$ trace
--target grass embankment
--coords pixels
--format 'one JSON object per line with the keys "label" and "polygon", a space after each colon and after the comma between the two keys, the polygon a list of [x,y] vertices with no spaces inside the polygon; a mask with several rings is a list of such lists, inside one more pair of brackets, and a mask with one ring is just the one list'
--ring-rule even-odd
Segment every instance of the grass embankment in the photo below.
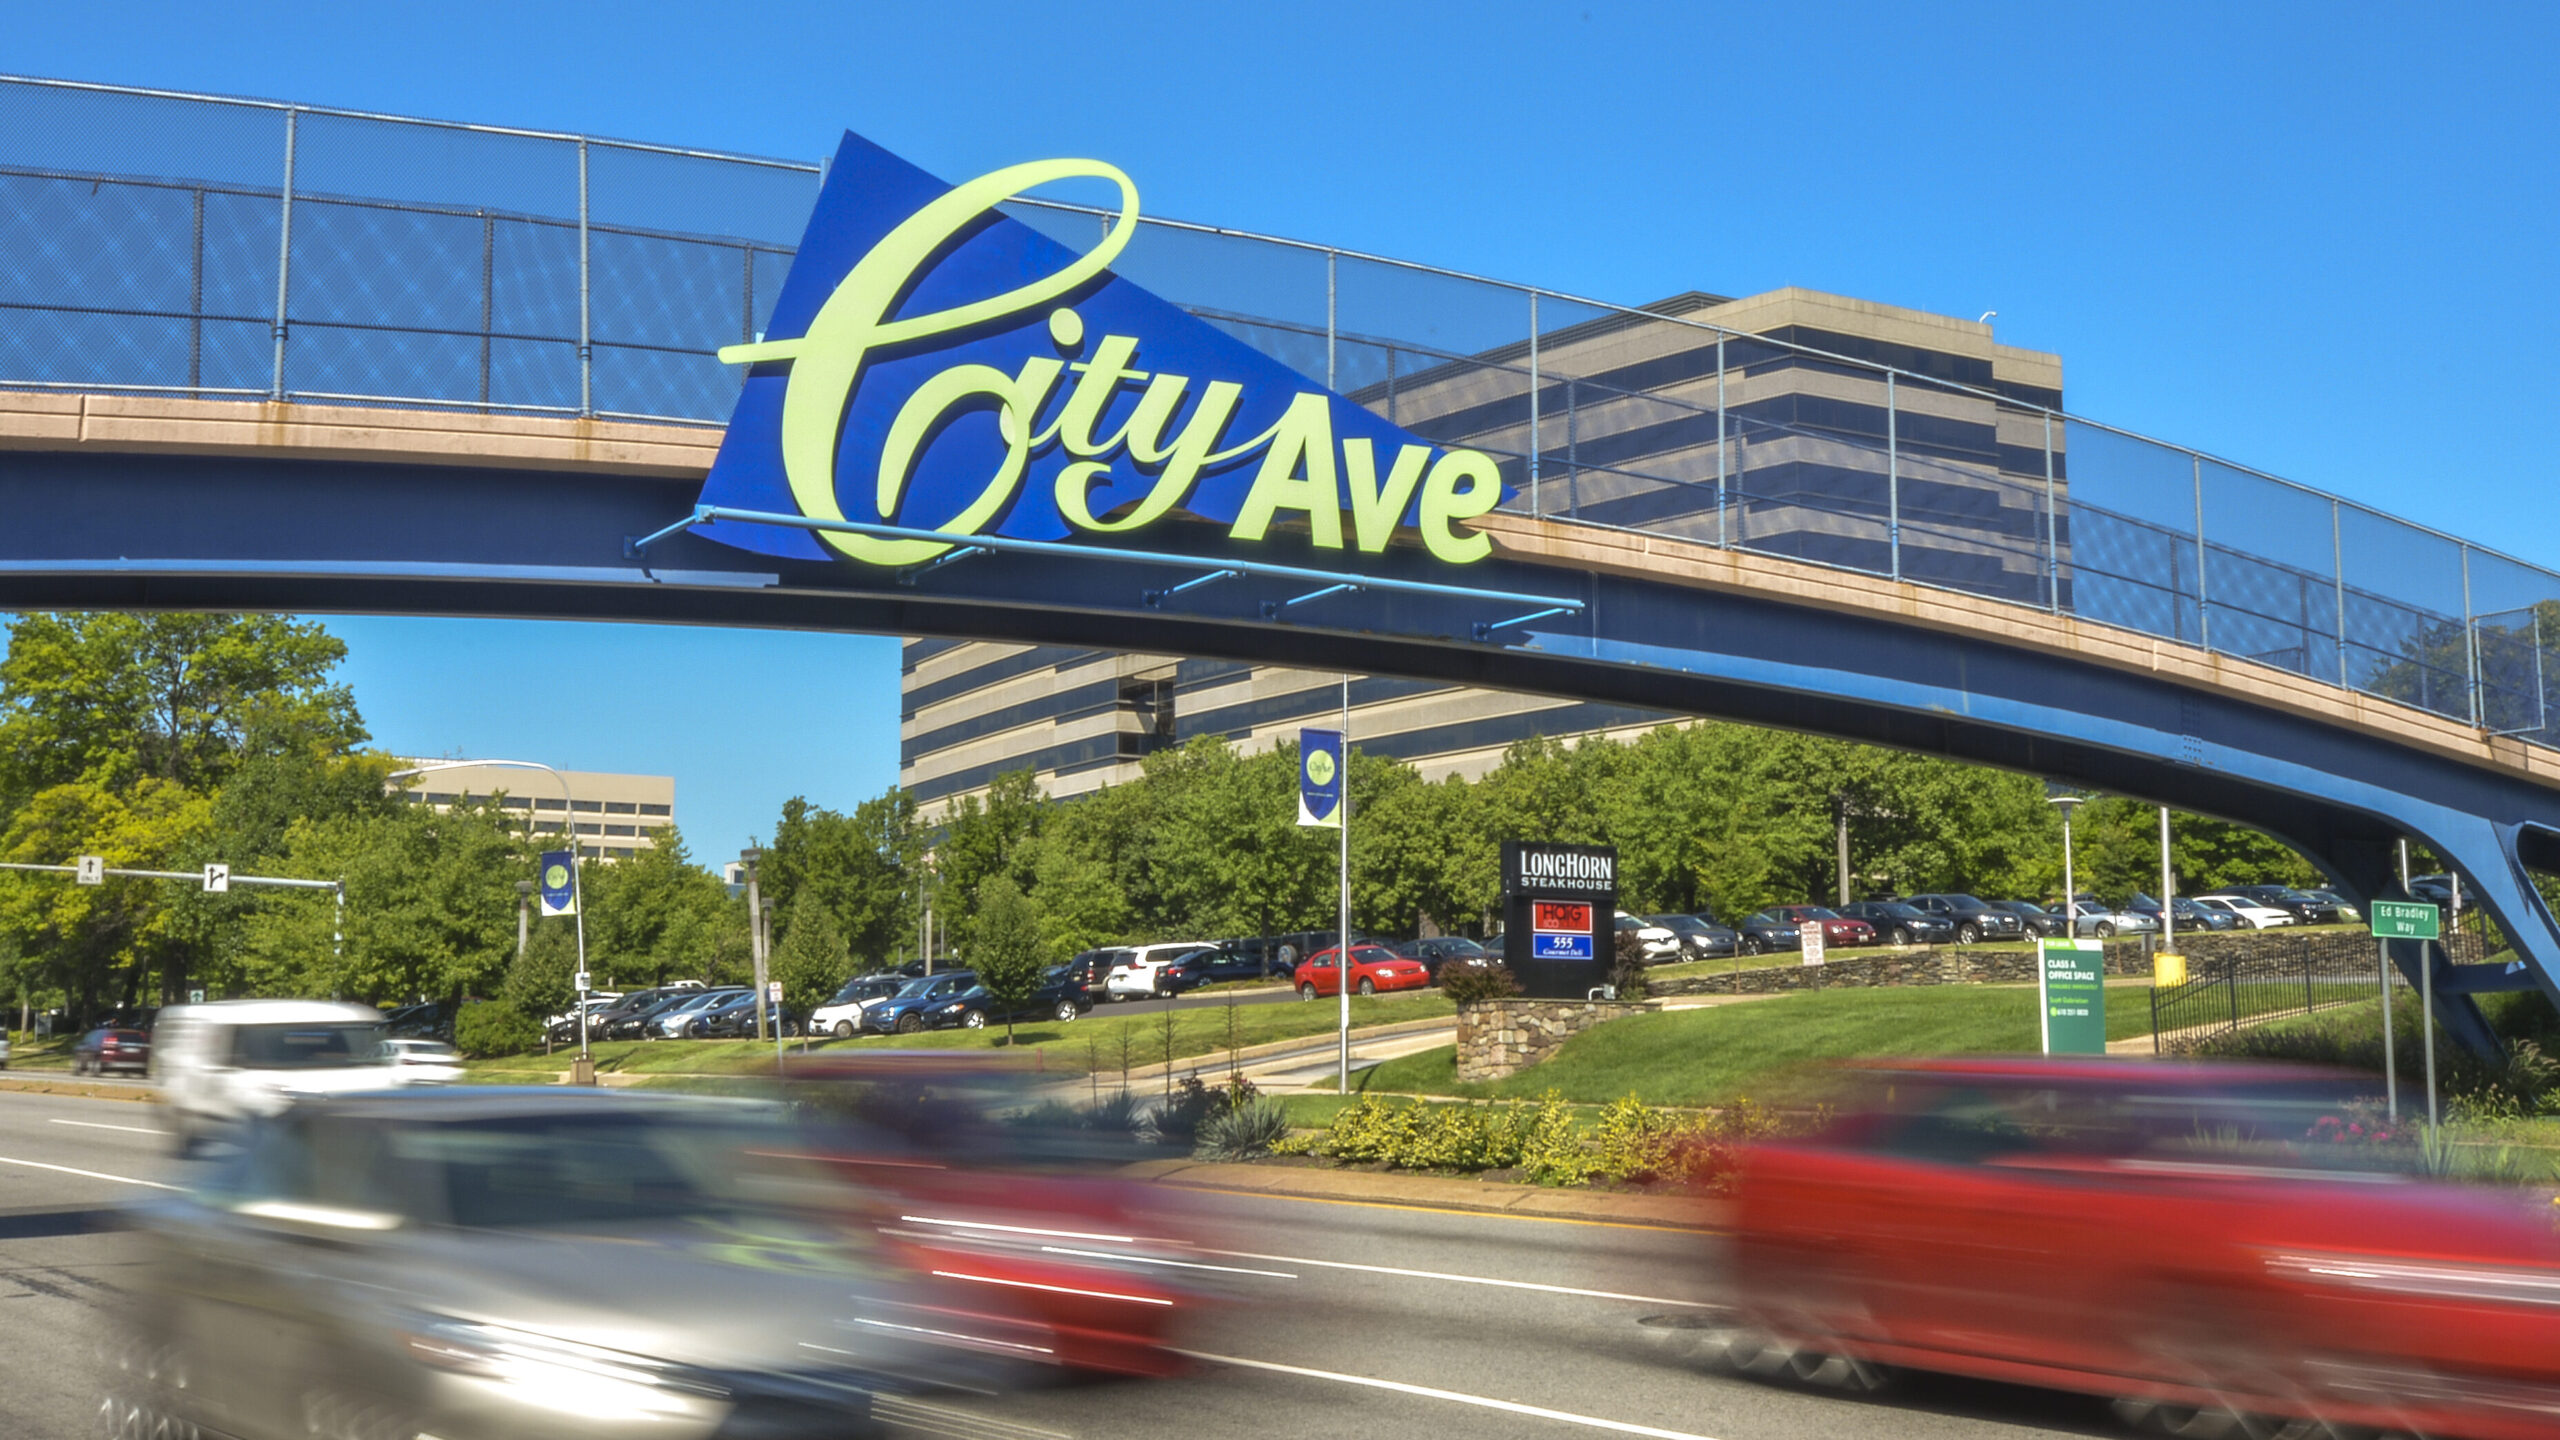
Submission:
{"label": "grass embankment", "polygon": [[[2028,987],[1947,986],[1861,988],[1803,992],[1740,1004],[1633,1016],[1596,1027],[1568,1040],[1548,1062],[1500,1082],[1461,1085],[1454,1076],[1454,1047],[1443,1047],[1387,1061],[1354,1080],[1368,1090],[1485,1098],[1532,1099],[1553,1088],[1573,1103],[1604,1104],[1631,1093],[1654,1105],[1712,1105],[1783,1083],[1789,1072],[1815,1062],[1859,1057],[2034,1052],[2040,1047],[2035,995]],[[2109,1038],[2149,1034],[2148,997],[2140,987],[2109,987]]]}
{"label": "grass embankment", "polygon": [[[957,1029],[808,1042],[810,1053],[852,1053],[867,1049],[976,1051],[1032,1057],[1041,1069],[1065,1075],[1162,1064],[1168,1057],[1164,1017],[1171,1016],[1171,1059],[1222,1060],[1227,1050],[1332,1033],[1339,1017],[1333,1000],[1316,1003],[1197,1006],[1148,1014],[1114,1015],[1105,1008],[1067,1025],[1051,1021],[1017,1024],[1011,1051],[1001,1025],[975,1031]],[[740,1076],[770,1071],[774,1053],[772,1041],[667,1041],[603,1041],[592,1046],[599,1072],[654,1076]],[[1455,1007],[1436,990],[1386,996],[1352,997],[1351,1010],[1354,1027],[1451,1016]],[[547,1055],[536,1053],[465,1062],[471,1079],[497,1083],[547,1080],[570,1067],[576,1053],[573,1045]],[[800,1041],[789,1041],[789,1053],[800,1053]]]}

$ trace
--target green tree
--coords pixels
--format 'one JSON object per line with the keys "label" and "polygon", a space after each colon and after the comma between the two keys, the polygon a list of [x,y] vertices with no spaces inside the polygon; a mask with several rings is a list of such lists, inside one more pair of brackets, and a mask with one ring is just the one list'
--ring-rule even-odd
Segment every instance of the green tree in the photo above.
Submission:
{"label": "green tree", "polygon": [[970,924],[968,959],[978,983],[1006,1013],[1007,1045],[1013,1041],[1015,1013],[1025,1006],[1042,985],[1045,969],[1039,917],[1035,906],[1010,877],[999,873],[985,878],[977,888],[977,905]]}
{"label": "green tree", "polygon": [[944,818],[944,837],[935,849],[945,894],[963,910],[973,908],[976,891],[988,879],[1001,874],[1023,890],[1034,884],[1038,837],[1046,816],[1046,803],[1033,770],[1023,769],[997,774],[984,796],[961,796]]}
{"label": "green tree", "polygon": [[785,915],[782,936],[770,959],[770,977],[782,984],[785,1005],[805,1009],[824,1003],[848,978],[849,957],[845,940],[832,911],[813,890],[802,889]]}
{"label": "green tree", "polygon": [[287,833],[285,857],[297,874],[343,876],[347,898],[343,947],[332,943],[332,910],[327,898],[281,893],[251,913],[242,956],[245,983],[257,992],[327,994],[378,1002],[422,998],[455,999],[493,993],[513,961],[517,879],[532,879],[533,861],[505,811],[483,803],[459,805],[444,813],[413,806],[389,815],[341,817],[298,823]]}
{"label": "green tree", "polygon": [[786,802],[772,840],[758,866],[761,894],[774,901],[786,932],[800,895],[809,891],[830,913],[839,933],[850,949],[875,963],[899,951],[918,914],[918,888],[923,842],[911,794],[896,788],[858,806],[851,816],[814,805],[801,796]]}

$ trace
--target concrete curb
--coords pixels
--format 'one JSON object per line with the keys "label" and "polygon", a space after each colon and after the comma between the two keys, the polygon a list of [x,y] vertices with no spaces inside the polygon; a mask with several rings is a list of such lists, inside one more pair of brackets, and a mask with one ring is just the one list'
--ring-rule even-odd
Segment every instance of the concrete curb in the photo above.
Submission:
{"label": "concrete curb", "polygon": [[1520,1218],[1716,1231],[1730,1222],[1730,1202],[1706,1197],[1630,1194],[1412,1174],[1256,1164],[1165,1160],[1141,1162],[1122,1171],[1131,1177],[1185,1189],[1342,1203],[1452,1210]]}
{"label": "concrete curb", "polygon": [[146,1102],[157,1101],[156,1089],[144,1082],[97,1082],[66,1076],[59,1078],[30,1074],[0,1073],[0,1091],[61,1095],[85,1098]]}

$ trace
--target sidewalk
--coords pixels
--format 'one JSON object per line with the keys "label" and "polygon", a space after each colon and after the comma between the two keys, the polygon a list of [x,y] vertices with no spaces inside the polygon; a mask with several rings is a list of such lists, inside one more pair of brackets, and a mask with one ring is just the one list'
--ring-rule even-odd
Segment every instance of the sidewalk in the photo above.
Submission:
{"label": "sidewalk", "polygon": [[1729,1202],[1713,1198],[1600,1191],[1402,1173],[1272,1164],[1198,1162],[1179,1159],[1139,1162],[1123,1173],[1178,1188],[1339,1203],[1395,1206],[1590,1223],[1626,1224],[1705,1231],[1719,1230],[1729,1219]]}

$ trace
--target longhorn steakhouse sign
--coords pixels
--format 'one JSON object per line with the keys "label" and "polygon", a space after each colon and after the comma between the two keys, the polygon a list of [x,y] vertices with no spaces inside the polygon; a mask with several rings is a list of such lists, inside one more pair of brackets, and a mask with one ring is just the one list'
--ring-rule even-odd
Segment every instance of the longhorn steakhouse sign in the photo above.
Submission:
{"label": "longhorn steakhouse sign", "polygon": [[[1139,231],[1137,189],[1120,169],[1096,160],[1052,160],[1015,165],[952,187],[849,132],[836,155],[763,337],[721,350],[722,359],[751,367],[701,498],[702,505],[971,536],[1051,541],[1103,535],[1112,545],[1180,518],[1223,526],[1228,540],[1256,545],[1288,532],[1311,552],[1379,552],[1399,536],[1454,566],[1484,559],[1491,542],[1465,525],[1505,498],[1496,462],[1481,452],[1434,447],[1111,271]],[[696,533],[763,554],[901,567],[933,561],[966,542],[728,522]],[[1117,189],[1118,209],[1095,248],[1080,254],[998,208],[1046,185],[1099,180]]]}
{"label": "longhorn steakhouse sign", "polygon": [[1504,958],[1528,996],[1582,999],[1591,989],[1606,984],[1613,968],[1616,927],[1616,854],[1611,847],[1506,840],[1500,848],[1505,890]]}

